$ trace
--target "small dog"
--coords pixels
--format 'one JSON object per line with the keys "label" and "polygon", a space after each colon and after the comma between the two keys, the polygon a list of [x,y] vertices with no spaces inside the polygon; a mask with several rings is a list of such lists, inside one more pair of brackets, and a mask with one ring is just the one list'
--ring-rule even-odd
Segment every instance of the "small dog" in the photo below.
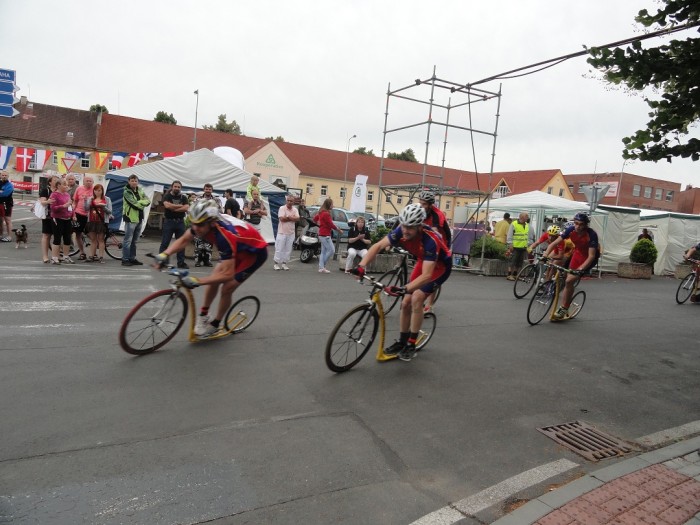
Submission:
{"label": "small dog", "polygon": [[28,234],[27,229],[25,225],[21,225],[21,228],[15,229],[12,230],[15,235],[16,245],[16,249],[20,248],[20,243],[23,243],[25,249],[27,248],[28,238]]}

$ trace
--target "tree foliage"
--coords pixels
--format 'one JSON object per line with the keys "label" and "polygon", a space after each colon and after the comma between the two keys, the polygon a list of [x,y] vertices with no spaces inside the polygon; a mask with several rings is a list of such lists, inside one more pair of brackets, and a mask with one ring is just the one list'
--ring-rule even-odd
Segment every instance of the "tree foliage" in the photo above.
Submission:
{"label": "tree foliage", "polygon": [[268,140],[278,142],[285,142],[285,140],[282,136],[278,136],[275,138],[274,138],[271,136],[265,138]]}
{"label": "tree foliage", "polygon": [[172,113],[168,114],[167,112],[163,111],[158,111],[153,121],[176,125],[178,121],[174,117]]}
{"label": "tree foliage", "polygon": [[99,104],[93,104],[92,106],[91,104],[89,111],[94,112],[109,113],[109,112],[106,106]]}
{"label": "tree foliage", "polygon": [[[641,91],[651,87],[652,96],[642,95],[651,109],[646,129],[639,130],[623,139],[623,158],[655,162],[664,159],[670,162],[675,157],[700,159],[700,140],[693,138],[685,140],[689,130],[700,118],[700,89],[698,85],[700,70],[700,38],[689,38],[682,40],[672,40],[656,47],[642,48],[640,41],[636,41],[625,49],[591,48],[588,63],[603,72],[605,79],[614,85],[625,84],[630,90]],[[695,0],[664,0],[659,11],[651,15],[646,9],[639,11],[635,20],[646,28],[669,29],[682,24],[700,22],[700,3]]]}
{"label": "tree foliage", "polygon": [[367,148],[363,146],[364,147],[359,147],[354,150],[353,153],[374,157],[375,155],[372,149],[368,150],[367,149]]}
{"label": "tree foliage", "polygon": [[657,249],[652,241],[648,239],[641,239],[636,242],[631,251],[630,256],[630,261],[636,263],[642,263],[652,265],[655,263],[658,255]]}
{"label": "tree foliage", "polygon": [[237,122],[233,119],[229,124],[227,121],[227,114],[221,114],[218,116],[218,120],[216,124],[212,126],[210,125],[204,125],[203,129],[207,130],[218,131],[232,134],[237,135],[241,135],[242,133],[241,129]]}
{"label": "tree foliage", "polygon": [[418,161],[415,156],[414,152],[410,147],[408,149],[400,153],[391,153],[393,152],[388,153],[387,158],[408,161],[417,163]]}

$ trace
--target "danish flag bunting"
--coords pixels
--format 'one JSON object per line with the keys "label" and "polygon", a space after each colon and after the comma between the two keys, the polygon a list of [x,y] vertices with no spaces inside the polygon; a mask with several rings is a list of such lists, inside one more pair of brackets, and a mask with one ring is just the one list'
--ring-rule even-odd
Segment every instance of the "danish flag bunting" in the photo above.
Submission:
{"label": "danish flag bunting", "polygon": [[35,164],[37,169],[43,169],[49,157],[51,156],[52,152],[51,150],[42,150],[36,149],[36,155]]}
{"label": "danish flag bunting", "polygon": [[15,147],[7,146],[0,146],[0,169],[5,169],[7,165],[11,155]]}
{"label": "danish flag bunting", "polygon": [[28,168],[35,151],[35,149],[30,148],[16,147],[16,172],[26,172]]}
{"label": "danish flag bunting", "polygon": [[136,165],[144,158],[144,154],[142,153],[131,153],[129,157],[128,163],[128,167],[132,167]]}
{"label": "danish flag bunting", "polygon": [[111,162],[114,169],[121,169],[123,162],[123,161],[127,154],[126,152],[116,152],[112,154],[112,158]]}
{"label": "danish flag bunting", "polygon": [[161,153],[161,156],[164,158],[169,158],[178,156],[183,154],[185,152],[179,151],[181,152],[167,152]]}

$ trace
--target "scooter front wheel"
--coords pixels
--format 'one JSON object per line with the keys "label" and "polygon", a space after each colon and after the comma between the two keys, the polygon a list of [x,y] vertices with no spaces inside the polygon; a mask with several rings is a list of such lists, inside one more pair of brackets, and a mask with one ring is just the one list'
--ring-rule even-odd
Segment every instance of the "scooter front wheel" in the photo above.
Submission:
{"label": "scooter front wheel", "polygon": [[314,254],[314,250],[313,249],[306,247],[308,248],[303,248],[300,255],[300,261],[303,263],[309,263],[312,259]]}

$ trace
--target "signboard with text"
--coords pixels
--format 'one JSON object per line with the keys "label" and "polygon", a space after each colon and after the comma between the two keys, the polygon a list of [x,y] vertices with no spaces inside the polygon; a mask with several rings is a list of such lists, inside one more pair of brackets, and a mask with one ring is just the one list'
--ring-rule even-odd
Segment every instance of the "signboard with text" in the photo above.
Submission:
{"label": "signboard with text", "polygon": [[19,88],[16,85],[16,72],[13,70],[0,69],[0,116],[5,117],[14,117],[20,113],[12,106],[19,101],[14,95]]}

